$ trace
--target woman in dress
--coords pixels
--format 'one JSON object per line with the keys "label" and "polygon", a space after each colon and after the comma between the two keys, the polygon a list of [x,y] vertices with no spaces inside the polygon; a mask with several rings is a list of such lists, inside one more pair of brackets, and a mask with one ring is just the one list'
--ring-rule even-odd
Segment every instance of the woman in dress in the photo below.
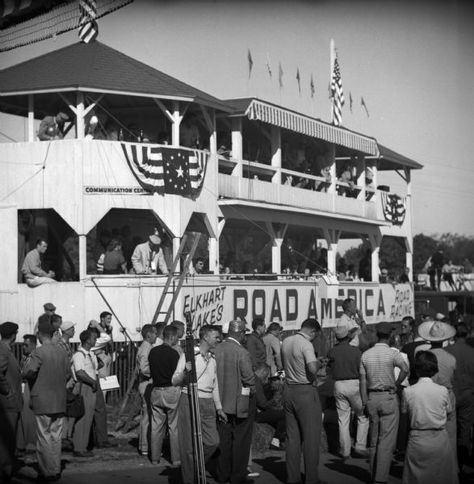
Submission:
{"label": "woman in dress", "polygon": [[410,425],[410,429],[404,465],[402,484],[458,484],[458,476],[454,454],[446,428],[447,414],[453,411],[447,388],[433,382],[431,378],[438,372],[438,365],[436,356],[431,351],[419,351],[415,357],[415,370],[419,378],[418,382],[404,390],[402,401],[402,412],[408,413]]}

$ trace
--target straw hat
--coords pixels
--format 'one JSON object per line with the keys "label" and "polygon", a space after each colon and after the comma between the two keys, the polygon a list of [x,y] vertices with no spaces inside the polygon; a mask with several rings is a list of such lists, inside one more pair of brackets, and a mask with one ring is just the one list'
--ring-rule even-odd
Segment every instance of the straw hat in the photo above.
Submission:
{"label": "straw hat", "polygon": [[452,326],[450,324],[438,321],[426,321],[421,324],[418,328],[418,333],[421,338],[427,341],[443,341],[454,337],[456,333],[456,329]]}

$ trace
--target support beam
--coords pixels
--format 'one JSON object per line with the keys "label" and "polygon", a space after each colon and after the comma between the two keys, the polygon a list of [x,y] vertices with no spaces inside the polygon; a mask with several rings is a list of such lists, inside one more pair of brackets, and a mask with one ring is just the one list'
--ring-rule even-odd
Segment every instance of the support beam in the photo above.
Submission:
{"label": "support beam", "polygon": [[85,279],[87,275],[87,238],[86,234],[78,234],[79,250],[79,279],[80,281]]}
{"label": "support beam", "polygon": [[406,257],[405,264],[406,266],[409,270],[409,277],[410,281],[413,281],[413,242],[411,238],[412,237],[404,237],[404,242],[406,250]]}
{"label": "support beam", "polygon": [[329,156],[328,156],[330,164],[330,169],[331,183],[327,189],[327,193],[330,193],[335,194],[336,188],[336,171],[335,150],[335,145],[331,143],[329,150]]}
{"label": "support beam", "polygon": [[189,106],[188,103],[181,112],[180,109],[180,104],[177,100],[173,102],[173,110],[174,111],[170,112],[163,102],[157,98],[153,98],[154,102],[159,108],[165,116],[171,123],[171,142],[172,146],[178,147],[180,144],[180,125]]}
{"label": "support beam", "polygon": [[207,109],[204,105],[200,105],[201,112],[202,112],[209,135],[209,144],[211,153],[217,153],[217,137],[216,132],[215,109]]}
{"label": "support beam", "polygon": [[34,122],[34,95],[29,93],[28,98],[28,141],[31,142],[35,141]]}
{"label": "support beam", "polygon": [[232,158],[238,162],[233,170],[232,174],[239,177],[243,177],[243,168],[242,164],[243,154],[242,124],[242,117],[237,117],[232,119],[232,133],[231,137],[232,143]]}
{"label": "support beam", "polygon": [[288,224],[274,224],[270,222],[266,222],[266,226],[267,230],[270,235],[272,244],[272,273],[277,274],[281,274],[281,247],[283,243],[286,232],[288,228]]}
{"label": "support beam", "polygon": [[[175,259],[178,254],[180,246],[181,241],[181,237],[173,237],[172,242],[172,248],[173,260]],[[181,261],[178,261],[175,271],[178,273],[182,272],[181,271]]]}
{"label": "support beam", "polygon": [[210,237],[208,242],[209,262],[209,272],[215,274],[219,274],[219,242],[218,238],[214,237]]}
{"label": "support beam", "polygon": [[272,177],[272,183],[281,184],[282,182],[282,177],[281,173],[282,163],[281,138],[281,131],[280,127],[275,126],[271,126],[271,151],[272,153],[271,166],[277,169]]}
{"label": "support beam", "polygon": [[382,239],[382,234],[379,232],[373,232],[368,234],[368,238],[370,243],[372,252],[371,257],[371,277],[373,282],[379,282],[379,264],[380,266],[379,255],[380,247]]}
{"label": "support beam", "polygon": [[340,238],[341,232],[340,230],[327,228],[323,228],[324,236],[328,246],[327,259],[327,269],[328,275],[337,275],[336,261],[338,242]]}
{"label": "support beam", "polygon": [[84,108],[84,97],[83,93],[79,91],[77,92],[76,111],[76,139],[84,139],[85,135],[85,131]]}

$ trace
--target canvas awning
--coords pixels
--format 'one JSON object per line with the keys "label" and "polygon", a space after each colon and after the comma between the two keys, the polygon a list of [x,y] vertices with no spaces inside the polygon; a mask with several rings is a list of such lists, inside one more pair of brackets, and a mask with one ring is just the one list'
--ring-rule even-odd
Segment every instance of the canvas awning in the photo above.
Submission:
{"label": "canvas awning", "polygon": [[320,120],[303,115],[256,99],[252,99],[244,114],[251,120],[257,120],[309,136],[313,137],[370,155],[379,156],[378,146],[375,139],[341,128],[331,125]]}

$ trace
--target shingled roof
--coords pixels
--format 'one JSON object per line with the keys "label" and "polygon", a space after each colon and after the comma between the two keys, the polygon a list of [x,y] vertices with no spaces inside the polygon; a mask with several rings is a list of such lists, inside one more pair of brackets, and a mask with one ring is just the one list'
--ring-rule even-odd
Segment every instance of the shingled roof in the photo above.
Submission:
{"label": "shingled roof", "polygon": [[167,99],[175,99],[195,102],[227,112],[233,110],[224,103],[212,96],[101,43],[96,41],[89,44],[79,42],[10,67],[0,71],[0,97],[49,92],[62,92],[78,90],[111,93]]}

